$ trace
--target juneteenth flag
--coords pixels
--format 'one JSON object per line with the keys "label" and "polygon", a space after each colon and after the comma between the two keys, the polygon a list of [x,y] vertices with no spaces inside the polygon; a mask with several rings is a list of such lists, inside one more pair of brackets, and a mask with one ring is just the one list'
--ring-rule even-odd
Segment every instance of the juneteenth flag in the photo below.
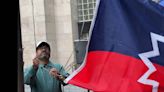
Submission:
{"label": "juneteenth flag", "polygon": [[86,56],[83,64],[65,80],[65,82],[78,86],[92,90],[96,92],[164,92],[164,6],[161,5],[150,0],[97,0],[97,6],[95,16],[90,29],[91,33],[90,34],[89,44],[88,44]]}

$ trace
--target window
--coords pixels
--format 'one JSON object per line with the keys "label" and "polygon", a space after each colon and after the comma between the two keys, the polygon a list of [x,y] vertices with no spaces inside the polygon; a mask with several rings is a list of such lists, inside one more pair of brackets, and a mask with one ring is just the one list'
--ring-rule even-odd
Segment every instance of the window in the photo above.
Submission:
{"label": "window", "polygon": [[78,0],[78,21],[80,22],[91,21],[93,17],[95,7],[96,3],[96,0]]}

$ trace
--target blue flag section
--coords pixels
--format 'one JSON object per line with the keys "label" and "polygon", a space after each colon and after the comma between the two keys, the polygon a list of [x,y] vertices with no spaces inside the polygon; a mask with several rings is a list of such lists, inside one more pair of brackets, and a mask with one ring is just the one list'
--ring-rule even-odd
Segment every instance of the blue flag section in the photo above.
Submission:
{"label": "blue flag section", "polygon": [[[164,36],[164,8],[160,6],[156,3],[155,2],[151,2],[151,0],[102,0],[99,6],[99,10],[97,15],[95,24],[93,30],[89,48],[89,51],[94,51],[98,50],[105,51],[112,51],[124,54],[138,58],[139,58],[138,54],[143,52],[150,51],[153,49],[151,40],[150,33],[151,32]],[[157,61],[153,63],[156,63],[164,66],[164,62],[161,60],[164,60],[164,48],[164,44],[160,43],[161,51],[163,52],[161,57],[156,58],[152,58],[152,61]],[[108,5],[105,4],[110,4]]]}
{"label": "blue flag section", "polygon": [[92,90],[95,92],[164,92],[164,8],[161,3],[156,3],[151,0],[100,0],[98,8],[96,15],[95,20],[92,24],[91,35],[88,47],[88,51],[85,61],[82,66],[78,69],[69,77],[66,80],[68,83]]}
{"label": "blue flag section", "polygon": [[164,0],[162,0],[158,3],[164,7]]}

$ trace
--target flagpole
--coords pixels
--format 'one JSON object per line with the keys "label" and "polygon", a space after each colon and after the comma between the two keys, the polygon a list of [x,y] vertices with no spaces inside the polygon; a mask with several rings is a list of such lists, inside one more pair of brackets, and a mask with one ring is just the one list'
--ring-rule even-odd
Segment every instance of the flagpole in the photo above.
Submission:
{"label": "flagpole", "polygon": [[17,66],[18,70],[17,77],[18,75],[17,79],[18,85],[17,83],[18,92],[24,92],[24,84],[23,79],[24,81],[23,74],[23,52],[22,45],[21,32],[20,17],[20,13],[19,0],[18,0],[18,4],[17,11],[18,9],[17,14],[17,47],[18,45],[17,50],[18,51],[17,54],[18,52],[17,56],[18,54],[17,59],[18,57]]}

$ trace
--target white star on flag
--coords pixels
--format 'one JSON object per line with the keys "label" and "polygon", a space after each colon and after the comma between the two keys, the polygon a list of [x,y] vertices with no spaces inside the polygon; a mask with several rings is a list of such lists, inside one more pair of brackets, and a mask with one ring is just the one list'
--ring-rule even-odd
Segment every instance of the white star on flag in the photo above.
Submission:
{"label": "white star on flag", "polygon": [[142,60],[144,64],[148,67],[148,71],[143,74],[138,80],[138,82],[142,83],[143,84],[151,85],[153,86],[152,91],[153,92],[158,92],[159,82],[155,80],[148,79],[148,77],[156,71],[156,68],[155,67],[148,58],[149,58],[153,57],[158,56],[160,55],[159,50],[158,43],[157,41],[163,42],[164,44],[164,36],[159,35],[151,32],[150,35],[151,35],[151,39],[153,48],[153,50],[148,52],[140,53],[139,56]]}

